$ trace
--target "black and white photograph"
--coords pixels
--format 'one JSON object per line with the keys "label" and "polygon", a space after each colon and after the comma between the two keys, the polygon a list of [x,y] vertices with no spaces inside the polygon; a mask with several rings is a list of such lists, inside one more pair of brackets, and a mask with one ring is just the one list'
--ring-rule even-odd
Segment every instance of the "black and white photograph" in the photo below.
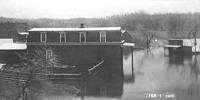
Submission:
{"label": "black and white photograph", "polygon": [[0,100],[199,100],[200,98],[200,0],[0,0]]}

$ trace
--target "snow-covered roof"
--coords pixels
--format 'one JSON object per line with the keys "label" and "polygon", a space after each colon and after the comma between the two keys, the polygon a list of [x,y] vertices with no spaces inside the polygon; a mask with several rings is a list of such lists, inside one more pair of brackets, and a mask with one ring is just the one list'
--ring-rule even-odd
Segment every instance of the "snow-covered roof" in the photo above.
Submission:
{"label": "snow-covered roof", "polygon": [[0,50],[23,50],[27,49],[27,45],[24,43],[1,43],[0,46]]}
{"label": "snow-covered roof", "polygon": [[121,29],[121,27],[93,27],[91,28],[33,28],[29,30],[29,32],[36,31],[45,31],[43,32],[48,31],[120,31]]}

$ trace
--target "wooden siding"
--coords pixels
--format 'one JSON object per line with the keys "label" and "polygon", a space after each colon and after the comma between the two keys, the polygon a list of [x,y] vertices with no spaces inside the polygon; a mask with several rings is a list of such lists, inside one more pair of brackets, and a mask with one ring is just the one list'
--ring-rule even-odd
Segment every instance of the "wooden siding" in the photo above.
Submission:
{"label": "wooden siding", "polygon": [[[107,74],[113,74],[109,76],[114,76],[120,73],[118,72],[120,71],[122,77],[123,75],[123,60],[122,47],[119,45],[108,46],[106,45],[100,46],[94,45],[84,46],[86,45],[70,46],[61,46],[57,45],[47,46],[29,45],[28,48],[29,50],[33,50],[35,48],[40,48],[44,47],[47,50],[51,49],[53,51],[53,55],[56,56],[57,60],[58,60],[58,64],[62,66],[69,65],[77,66],[78,70],[79,70],[82,72],[86,70],[92,66],[103,60],[104,60],[103,67],[104,65],[103,70],[107,72],[108,71],[109,73]],[[63,73],[67,72],[67,70],[62,70],[62,74]],[[60,74],[60,71],[59,72]]]}
{"label": "wooden siding", "polygon": [[27,42],[40,42],[40,32],[34,32],[34,35],[31,31],[29,35],[28,34],[28,38]]}
{"label": "wooden siding", "polygon": [[60,33],[56,34],[53,32],[48,32],[47,35],[47,42],[60,42],[60,34],[58,34]]}
{"label": "wooden siding", "polygon": [[182,47],[183,43],[183,40],[169,40],[169,45],[181,45]]}
{"label": "wooden siding", "polygon": [[106,32],[106,38],[107,42],[114,42],[121,41],[121,32],[117,31],[113,31],[115,32]]}
{"label": "wooden siding", "polygon": [[169,50],[169,56],[177,55],[181,55],[182,53],[182,48],[180,47],[178,48],[168,48]]}
{"label": "wooden siding", "polygon": [[[110,46],[104,45],[99,46],[95,45],[91,45],[87,46],[83,45],[75,46],[58,46],[55,45],[51,46],[46,46],[45,48],[54,50],[53,51],[53,53],[57,58],[58,60],[61,65],[71,65],[82,66],[87,67],[83,69],[88,69],[86,68],[96,64],[97,63],[103,60],[106,62],[104,62],[105,66],[112,66],[115,68],[114,66],[118,66],[122,67],[123,66],[122,57],[123,55],[121,49],[122,51],[122,47],[119,45],[112,45],[114,46],[108,45]],[[43,47],[41,46],[28,46],[28,49],[32,49],[31,50],[36,47]]]}
{"label": "wooden siding", "polygon": [[22,61],[18,55],[16,54],[19,53],[26,52],[26,50],[17,50],[19,51],[15,50],[1,50],[0,53],[0,63],[9,64],[13,64],[18,63]]}
{"label": "wooden siding", "polygon": [[191,55],[192,53],[192,46],[183,46],[182,49],[182,55]]}
{"label": "wooden siding", "polygon": [[62,46],[67,45],[76,45],[74,46],[79,45],[122,45],[122,42],[73,42],[59,43],[61,42],[53,43],[47,43],[33,42],[28,42],[27,45],[64,45]]}
{"label": "wooden siding", "polygon": [[86,35],[86,41],[89,42],[100,42],[100,36],[99,32],[87,32]]}
{"label": "wooden siding", "polygon": [[[60,35],[58,31],[52,32],[47,32],[47,43],[40,43],[40,37],[41,36],[36,34],[40,33],[38,32],[34,32],[30,31],[29,38],[38,38],[39,40],[35,39],[29,39],[28,44],[27,42],[28,48],[29,50],[35,47],[44,47],[48,50],[49,49],[51,49],[58,60],[59,64],[64,65],[74,65],[82,68],[79,70],[83,70],[87,69],[92,66],[103,60],[105,61],[103,66],[105,70],[103,71],[108,71],[111,75],[109,76],[115,76],[115,72],[117,76],[117,72],[122,71],[121,73],[123,74],[123,49],[121,40],[123,39],[121,35],[121,31],[105,31],[106,33],[106,42],[101,44],[100,39],[100,32],[102,31],[87,31],[86,34],[86,41],[85,43],[81,43],[79,39],[80,35],[79,36],[79,31],[71,32],[66,32],[66,43],[60,43]],[[37,35],[34,37],[33,35]],[[55,40],[50,40],[53,39]]]}
{"label": "wooden siding", "polygon": [[71,42],[79,42],[79,32],[66,32],[70,35],[68,35],[68,40],[66,41]]}

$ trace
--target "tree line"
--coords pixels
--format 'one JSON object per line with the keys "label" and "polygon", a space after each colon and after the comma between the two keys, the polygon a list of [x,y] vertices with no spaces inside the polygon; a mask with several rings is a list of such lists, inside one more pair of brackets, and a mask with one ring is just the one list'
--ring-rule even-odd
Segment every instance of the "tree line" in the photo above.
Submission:
{"label": "tree line", "polygon": [[[0,21],[1,23],[6,22],[20,22],[27,23],[29,27],[29,28],[36,27],[80,27],[80,23],[84,23],[86,28],[87,27],[109,27],[120,26],[124,29],[128,30],[131,35],[132,35],[134,39],[135,37],[139,39],[137,40],[142,40],[139,38],[144,37],[144,32],[156,32],[157,37],[160,38],[166,38],[164,39],[173,38],[190,38],[189,34],[192,31],[198,32],[200,28],[200,13],[176,13],[156,14],[150,14],[143,12],[135,12],[137,13],[132,13],[120,15],[115,15],[102,18],[83,18],[63,19],[50,19],[46,18],[34,19],[24,19],[10,18],[0,17]],[[199,36],[198,34],[197,37]]]}

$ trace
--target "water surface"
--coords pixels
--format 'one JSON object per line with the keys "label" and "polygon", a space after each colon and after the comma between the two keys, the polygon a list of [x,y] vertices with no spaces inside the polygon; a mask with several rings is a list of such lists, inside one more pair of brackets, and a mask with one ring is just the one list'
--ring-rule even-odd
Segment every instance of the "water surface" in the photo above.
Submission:
{"label": "water surface", "polygon": [[[134,51],[134,56],[133,60],[134,66],[134,72],[132,72],[131,60],[131,54],[124,56],[124,64],[123,73],[124,77],[121,77],[122,70],[114,74],[105,71],[101,71],[97,74],[90,77],[85,80],[73,81],[66,80],[48,81],[41,81],[39,80],[31,82],[23,95],[29,100],[91,100],[199,100],[200,96],[200,86],[199,63],[200,59],[198,55],[197,56],[183,57],[165,57],[163,52],[163,48],[156,48],[151,50],[151,52],[147,54],[146,51]],[[12,97],[16,96],[21,91],[20,87],[24,84],[14,82],[1,78],[0,87],[0,92],[1,100],[15,100]]]}

